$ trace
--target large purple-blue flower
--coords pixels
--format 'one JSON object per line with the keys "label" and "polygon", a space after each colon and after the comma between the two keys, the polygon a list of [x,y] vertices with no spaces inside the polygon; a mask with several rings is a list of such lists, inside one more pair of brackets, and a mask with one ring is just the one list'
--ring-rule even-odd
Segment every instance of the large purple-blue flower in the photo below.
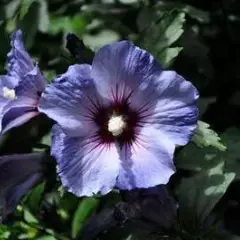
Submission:
{"label": "large purple-blue flower", "polygon": [[64,186],[71,192],[79,196],[89,196],[95,193],[107,194],[114,187],[121,189],[146,188],[167,183],[170,177],[175,171],[173,156],[176,145],[184,145],[189,141],[195,130],[197,122],[198,112],[196,105],[198,93],[194,86],[174,71],[163,71],[152,55],[127,41],[122,41],[102,47],[95,55],[92,65],[83,64],[70,66],[67,72],[55,80],[47,87],[40,100],[39,111],[43,112],[58,123],[53,129],[52,154],[56,159],[58,164],[58,171]]}
{"label": "large purple-blue flower", "polygon": [[46,86],[46,82],[40,72],[38,66],[33,64],[32,59],[26,51],[23,42],[21,29],[12,34],[11,39],[11,50],[8,54],[7,65],[6,69],[8,74],[0,76],[0,130],[3,133],[12,128],[20,125],[26,122],[33,117],[39,114],[37,107],[41,94]]}

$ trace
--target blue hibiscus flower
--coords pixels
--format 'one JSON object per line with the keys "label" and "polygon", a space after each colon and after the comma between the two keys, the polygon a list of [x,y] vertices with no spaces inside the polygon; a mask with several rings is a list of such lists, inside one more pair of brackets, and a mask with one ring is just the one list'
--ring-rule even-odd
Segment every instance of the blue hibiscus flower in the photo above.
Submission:
{"label": "blue hibiscus flower", "polygon": [[198,111],[196,104],[199,95],[195,87],[174,71],[164,71],[151,54],[135,46],[127,41],[122,41],[102,47],[96,54],[91,65],[86,64],[69,66],[68,71],[55,80],[47,87],[42,95],[38,109],[57,122],[53,129],[52,154],[56,159],[58,164],[58,172],[65,187],[71,192],[79,196],[90,196],[96,193],[106,194],[115,187],[121,189],[147,188],[160,184],[166,184],[171,176],[175,171],[173,156],[176,145],[185,145],[193,135],[197,125]]}
{"label": "blue hibiscus flower", "polygon": [[39,102],[40,97],[46,85],[46,81],[41,74],[38,66],[33,64],[32,59],[26,51],[23,42],[21,29],[12,34],[11,39],[11,50],[8,54],[7,65],[6,69],[8,74],[0,76],[0,130],[3,133],[12,128],[21,125],[39,114],[37,107]]}

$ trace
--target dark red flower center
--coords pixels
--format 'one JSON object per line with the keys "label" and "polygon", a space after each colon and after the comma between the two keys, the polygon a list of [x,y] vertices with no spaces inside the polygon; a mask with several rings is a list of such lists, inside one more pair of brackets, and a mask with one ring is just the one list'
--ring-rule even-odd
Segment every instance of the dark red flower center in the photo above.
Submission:
{"label": "dark red flower center", "polygon": [[[112,103],[107,107],[103,107],[99,109],[98,110],[95,114],[94,116],[94,120],[98,127],[98,135],[103,143],[110,143],[116,141],[121,145],[126,144],[130,144],[135,140],[136,136],[136,127],[138,127],[139,126],[140,118],[139,114],[134,110],[130,107],[128,101],[124,101],[122,100],[121,102],[115,101]],[[124,126],[122,129],[121,133],[120,133],[115,136],[114,135],[110,130],[109,132],[109,122],[112,117],[118,117],[119,115],[124,122]]]}

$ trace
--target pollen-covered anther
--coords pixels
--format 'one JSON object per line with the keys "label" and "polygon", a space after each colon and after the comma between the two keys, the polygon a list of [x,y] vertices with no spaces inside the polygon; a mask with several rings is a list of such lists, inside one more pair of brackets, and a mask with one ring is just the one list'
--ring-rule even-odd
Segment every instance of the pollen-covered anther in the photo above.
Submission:
{"label": "pollen-covered anther", "polygon": [[14,89],[6,88],[8,87],[3,87],[2,91],[3,89],[3,95],[6,99],[7,98],[11,100],[14,100],[16,96],[15,94],[15,90]]}
{"label": "pollen-covered anther", "polygon": [[112,133],[113,136],[119,136],[124,130],[126,126],[126,122],[124,120],[123,116],[113,116],[109,119],[108,124],[108,131]]}

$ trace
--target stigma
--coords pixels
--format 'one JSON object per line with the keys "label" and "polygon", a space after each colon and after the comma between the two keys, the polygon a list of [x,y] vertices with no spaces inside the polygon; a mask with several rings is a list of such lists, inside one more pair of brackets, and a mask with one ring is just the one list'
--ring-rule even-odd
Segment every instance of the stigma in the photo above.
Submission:
{"label": "stigma", "polygon": [[126,126],[126,122],[124,120],[123,116],[119,115],[121,116],[113,116],[109,119],[108,124],[108,131],[112,133],[113,136],[119,136],[124,130]]}
{"label": "stigma", "polygon": [[8,99],[10,100],[14,100],[16,96],[15,94],[15,90],[14,89],[6,88],[8,87],[3,87],[2,91],[3,89],[3,96]]}

